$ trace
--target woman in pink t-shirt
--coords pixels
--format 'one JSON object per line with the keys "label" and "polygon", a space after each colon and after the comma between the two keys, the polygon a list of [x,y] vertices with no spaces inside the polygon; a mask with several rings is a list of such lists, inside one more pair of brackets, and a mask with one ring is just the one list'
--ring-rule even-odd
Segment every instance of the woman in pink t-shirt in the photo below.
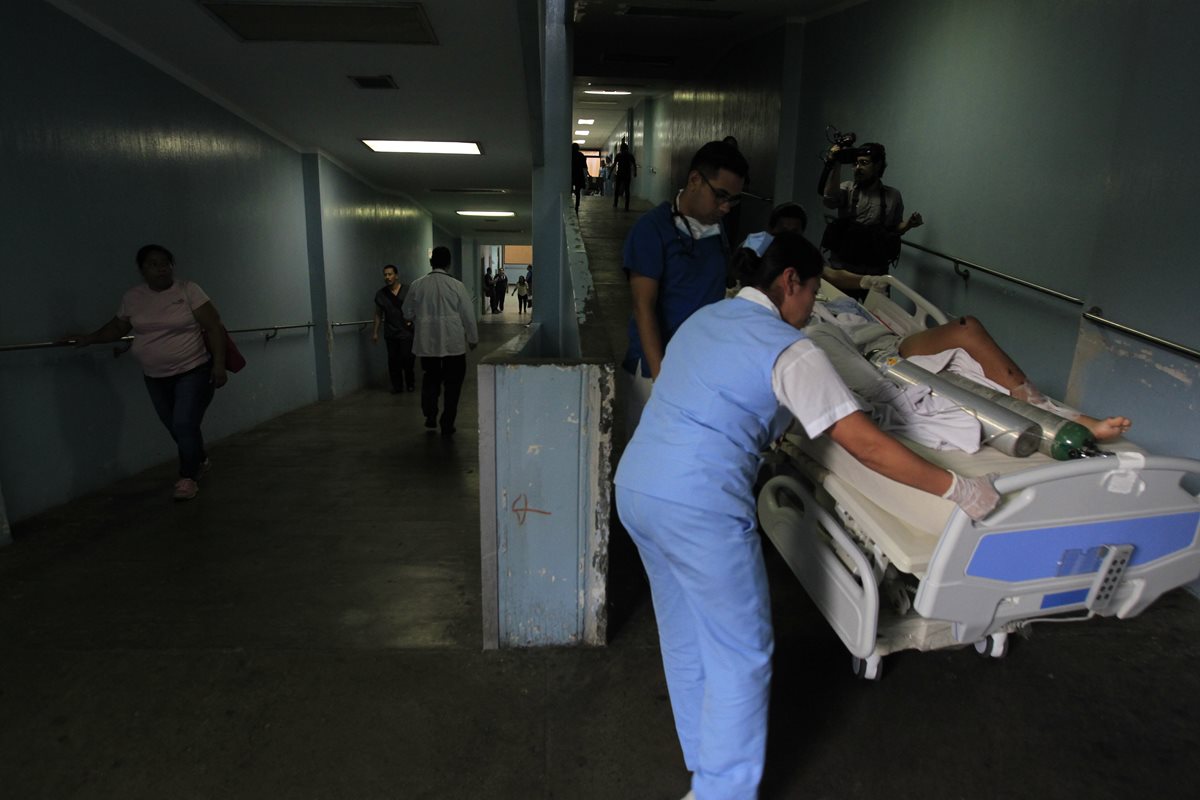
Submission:
{"label": "woman in pink t-shirt", "polygon": [[215,391],[227,382],[224,332],[218,311],[197,284],[174,278],[174,257],[168,249],[151,243],[138,250],[136,261],[145,282],[126,291],[116,315],[96,332],[73,338],[77,346],[116,341],[133,332],[132,352],[142,366],[145,382],[157,414],[178,445],[180,476],[174,487],[175,500],[190,500],[198,493],[197,478],[209,466],[201,431],[202,419]]}

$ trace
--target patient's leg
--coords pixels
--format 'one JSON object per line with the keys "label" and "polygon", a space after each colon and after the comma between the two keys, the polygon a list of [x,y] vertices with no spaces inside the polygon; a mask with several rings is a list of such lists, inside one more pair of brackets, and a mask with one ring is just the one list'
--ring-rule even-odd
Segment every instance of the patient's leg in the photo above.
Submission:
{"label": "patient's leg", "polygon": [[932,355],[954,347],[962,348],[981,365],[986,377],[1009,390],[1012,396],[1087,427],[1099,442],[1115,438],[1128,431],[1132,424],[1127,417],[1117,416],[1100,419],[1091,417],[1048,398],[1029,382],[1022,370],[995,342],[982,324],[976,318],[968,316],[939,326],[910,335],[901,341],[899,351],[901,356],[920,355]]}
{"label": "patient's leg", "polygon": [[1017,365],[995,342],[982,324],[975,317],[965,316],[954,321],[907,336],[900,342],[899,351],[901,356],[931,355],[955,348],[961,348],[980,364],[986,377],[1010,391],[1027,382],[1026,376]]}
{"label": "patient's leg", "polygon": [[1128,431],[1133,423],[1125,416],[1116,416],[1100,419],[1089,416],[1045,396],[1031,384],[1026,382],[1012,390],[1012,396],[1016,398],[1080,424],[1087,428],[1098,441],[1106,441],[1117,437]]}

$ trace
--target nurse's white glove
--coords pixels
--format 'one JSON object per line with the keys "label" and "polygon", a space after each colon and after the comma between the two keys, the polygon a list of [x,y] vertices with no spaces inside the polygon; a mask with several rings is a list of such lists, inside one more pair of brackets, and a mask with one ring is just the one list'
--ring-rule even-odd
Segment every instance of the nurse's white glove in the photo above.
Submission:
{"label": "nurse's white glove", "polygon": [[974,477],[963,477],[950,470],[952,485],[942,497],[956,503],[972,520],[979,521],[986,517],[999,503],[1000,497],[994,486],[995,473]]}
{"label": "nurse's white glove", "polygon": [[860,287],[867,290],[874,289],[885,291],[890,284],[886,276],[881,276],[867,275],[860,278]]}

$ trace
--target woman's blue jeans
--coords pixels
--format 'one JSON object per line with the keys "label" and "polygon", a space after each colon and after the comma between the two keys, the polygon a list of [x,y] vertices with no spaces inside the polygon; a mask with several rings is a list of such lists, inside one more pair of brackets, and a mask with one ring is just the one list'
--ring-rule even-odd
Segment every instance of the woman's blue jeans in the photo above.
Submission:
{"label": "woman's blue jeans", "polygon": [[143,376],[158,417],[167,428],[178,447],[180,467],[179,471],[180,477],[195,479],[206,456],[201,429],[204,414],[212,399],[215,391],[211,379],[211,361],[186,373],[160,378]]}

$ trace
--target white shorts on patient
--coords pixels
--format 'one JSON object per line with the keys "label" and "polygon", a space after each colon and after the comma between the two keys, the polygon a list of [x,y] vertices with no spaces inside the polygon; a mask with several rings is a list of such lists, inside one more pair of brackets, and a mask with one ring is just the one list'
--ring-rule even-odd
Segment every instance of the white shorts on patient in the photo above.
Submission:
{"label": "white shorts on patient", "polygon": [[[879,351],[897,355],[900,338],[875,320],[854,301],[837,301],[833,303],[818,303],[814,310],[814,321],[804,329],[809,338],[823,350],[844,382],[863,402],[863,407],[882,430],[903,435],[933,449],[954,449],[973,454],[980,449],[981,427],[975,416],[952,401],[932,394],[927,387],[915,386],[900,387],[888,379],[863,356]],[[948,370],[1006,394],[1007,390],[986,378],[980,365],[964,350],[956,348],[933,355],[909,357],[908,361],[933,373]]]}

